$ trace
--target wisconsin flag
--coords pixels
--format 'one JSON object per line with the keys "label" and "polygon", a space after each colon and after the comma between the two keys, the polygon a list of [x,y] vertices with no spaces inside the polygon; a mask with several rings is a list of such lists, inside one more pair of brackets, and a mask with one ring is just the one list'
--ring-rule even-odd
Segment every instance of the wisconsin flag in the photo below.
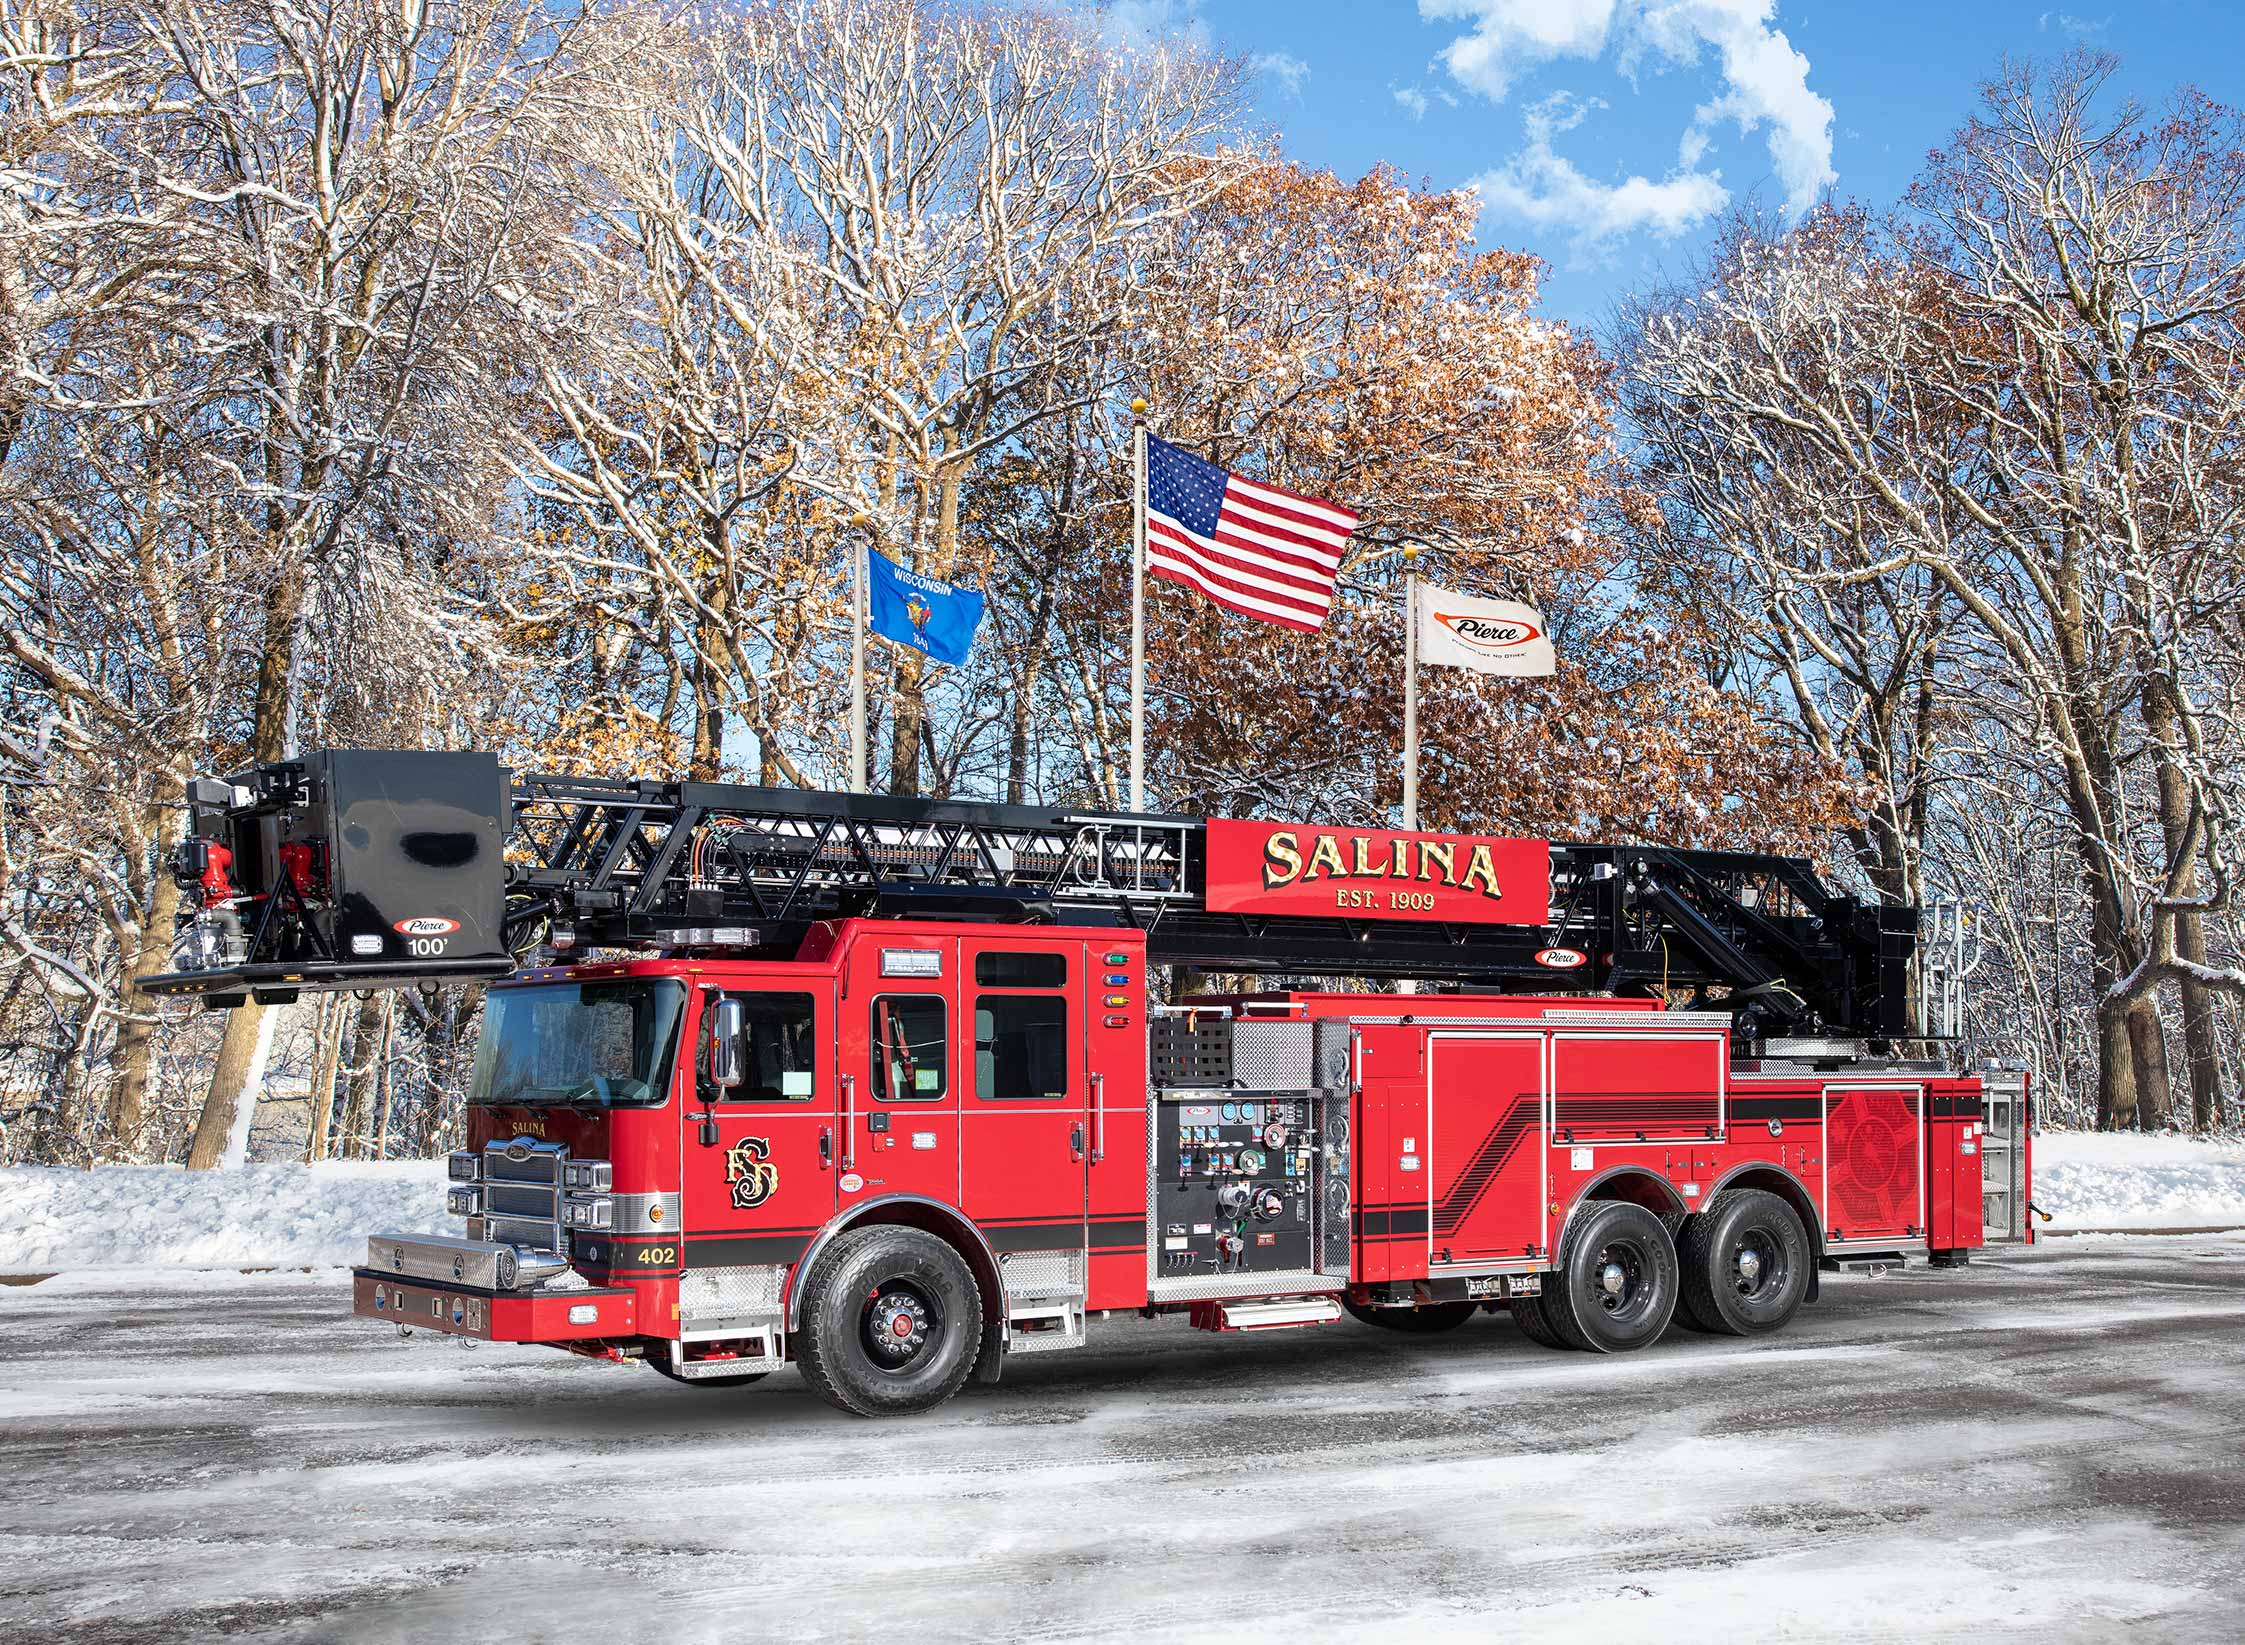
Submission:
{"label": "wisconsin flag", "polygon": [[956,666],[965,665],[984,606],[983,595],[901,568],[879,553],[867,553],[867,587],[870,598],[869,628],[875,633],[895,643],[915,648],[935,660]]}
{"label": "wisconsin flag", "polygon": [[1419,580],[1415,586],[1415,623],[1421,662],[1469,669],[1488,674],[1517,677],[1549,676],[1555,672],[1555,655],[1542,614],[1531,606],[1517,602],[1464,596]]}

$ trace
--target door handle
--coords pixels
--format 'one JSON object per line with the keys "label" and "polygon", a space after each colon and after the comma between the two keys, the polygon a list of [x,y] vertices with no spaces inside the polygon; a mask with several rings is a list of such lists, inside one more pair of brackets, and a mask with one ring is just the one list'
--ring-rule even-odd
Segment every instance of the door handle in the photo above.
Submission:
{"label": "door handle", "polygon": [[1091,1160],[1095,1165],[1105,1158],[1104,1138],[1105,1134],[1104,1109],[1104,1074],[1093,1071],[1089,1077],[1093,1127],[1093,1137]]}
{"label": "door handle", "polygon": [[1071,1127],[1070,1137],[1071,1157],[1075,1162],[1083,1159],[1084,1129],[1080,1123]]}
{"label": "door handle", "polygon": [[820,1167],[823,1171],[829,1167],[833,1150],[833,1135],[830,1127],[821,1127],[818,1141]]}
{"label": "door handle", "polygon": [[843,1109],[841,1119],[842,1140],[841,1145],[841,1166],[844,1171],[853,1170],[855,1145],[854,1130],[854,1098],[856,1083],[855,1075],[845,1074],[840,1075]]}

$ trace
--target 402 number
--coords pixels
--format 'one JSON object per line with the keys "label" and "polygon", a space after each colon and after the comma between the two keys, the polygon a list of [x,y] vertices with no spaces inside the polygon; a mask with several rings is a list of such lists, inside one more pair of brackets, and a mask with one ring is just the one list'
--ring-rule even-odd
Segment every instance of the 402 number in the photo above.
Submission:
{"label": "402 number", "polygon": [[667,1267],[676,1265],[678,1247],[669,1245],[639,1247],[633,1255],[633,1265],[647,1267]]}

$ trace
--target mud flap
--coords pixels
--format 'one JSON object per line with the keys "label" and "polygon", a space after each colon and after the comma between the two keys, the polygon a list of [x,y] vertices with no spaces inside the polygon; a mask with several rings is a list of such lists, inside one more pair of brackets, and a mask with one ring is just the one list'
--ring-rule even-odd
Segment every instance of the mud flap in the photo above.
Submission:
{"label": "mud flap", "polygon": [[983,1326],[980,1346],[975,1363],[970,1373],[969,1381],[977,1385],[994,1386],[1000,1381],[1005,1354],[1005,1328],[1002,1322]]}

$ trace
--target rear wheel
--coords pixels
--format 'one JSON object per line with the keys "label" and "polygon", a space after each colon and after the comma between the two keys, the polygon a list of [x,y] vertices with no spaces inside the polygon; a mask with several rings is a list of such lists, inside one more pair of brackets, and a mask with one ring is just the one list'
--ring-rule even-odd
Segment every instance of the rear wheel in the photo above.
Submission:
{"label": "rear wheel", "polygon": [[1625,1352],[1646,1346],[1663,1334],[1675,1311],[1679,1289],[1679,1258],[1659,1217],[1629,1201],[1596,1202],[1570,1232],[1561,1264],[1546,1280],[1544,1314],[1558,1336],[1570,1346],[1597,1353]]}
{"label": "rear wheel", "polygon": [[1343,1306],[1351,1316],[1365,1323],[1393,1331],[1414,1334],[1431,1334],[1453,1329],[1464,1324],[1479,1307],[1478,1303],[1467,1301],[1431,1303],[1409,1308],[1372,1307],[1344,1299]]}
{"label": "rear wheel", "polygon": [[[1523,1333],[1532,1341],[1546,1348],[1561,1349],[1570,1346],[1557,1334],[1546,1312],[1543,1295],[1515,1296],[1508,1301],[1511,1316]],[[1556,1283],[1556,1276],[1546,1275],[1546,1284]]]}
{"label": "rear wheel", "polygon": [[1749,1189],[1728,1191],[1686,1225],[1678,1254],[1682,1273],[1682,1308],[1695,1328],[1714,1333],[1741,1336],[1771,1332],[1788,1323],[1806,1298],[1813,1257],[1807,1235],[1793,1209],[1775,1193]]}
{"label": "rear wheel", "polygon": [[797,1346],[800,1369],[812,1388],[838,1408],[862,1416],[912,1414],[930,1409],[955,1394],[973,1368],[982,1335],[982,1307],[974,1277],[958,1251],[936,1236],[914,1228],[877,1226],[844,1233],[822,1254],[807,1281]]}

